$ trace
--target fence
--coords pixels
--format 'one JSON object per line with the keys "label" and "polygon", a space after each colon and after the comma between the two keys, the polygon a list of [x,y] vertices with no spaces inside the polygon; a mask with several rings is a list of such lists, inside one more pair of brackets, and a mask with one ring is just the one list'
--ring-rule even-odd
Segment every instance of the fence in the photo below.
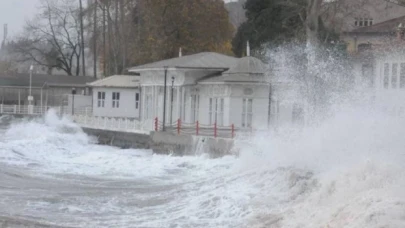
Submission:
{"label": "fence", "polygon": [[81,126],[84,127],[100,129],[119,131],[134,132],[140,133],[149,134],[149,132],[153,130],[152,126],[144,126],[147,125],[133,118],[129,118],[107,117],[98,117],[86,115],[77,115],[75,114],[72,118],[74,122],[75,122]]}
{"label": "fence", "polygon": [[198,120],[194,123],[183,123],[180,119],[175,122],[166,124],[165,129],[163,129],[163,123],[156,118],[153,120],[147,120],[142,122],[134,118],[105,117],[93,116],[92,107],[79,108],[75,108],[73,113],[70,106],[59,106],[55,107],[47,106],[34,106],[32,111],[30,114],[29,106],[5,105],[0,104],[0,114],[40,115],[44,115],[49,109],[54,109],[57,115],[70,117],[74,122],[83,127],[98,129],[112,130],[116,131],[133,132],[147,134],[151,131],[166,131],[181,135],[189,135],[204,136],[218,138],[234,138],[236,134],[252,134],[254,129],[248,128],[236,128],[234,124],[227,126],[219,126],[215,123],[212,125],[208,125],[200,124]]}
{"label": "fence", "polygon": [[[0,114],[10,114],[31,115],[42,115],[46,113],[49,109],[54,109],[58,115],[70,115],[72,114],[71,107],[65,106],[32,106],[32,111],[30,111],[30,106],[28,105],[8,105],[0,104]],[[88,107],[84,108],[75,108],[74,112],[74,115],[92,115],[92,108]]]}
{"label": "fence", "polygon": [[183,123],[180,119],[175,122],[166,124],[163,130],[163,123],[156,118],[154,120],[154,131],[161,131],[166,130],[164,131],[170,132],[181,135],[183,134],[200,136],[204,136],[218,138],[234,138],[236,135],[236,133],[250,134],[254,133],[252,128],[235,128],[234,123],[229,126],[219,126],[215,123],[212,125],[206,125],[200,124],[198,120],[194,123]]}
{"label": "fence", "polygon": [[56,109],[59,114],[60,112],[60,107],[42,106],[32,106],[32,111],[30,111],[30,106],[26,105],[6,105],[0,104],[0,114],[9,114],[28,115],[41,115],[47,112],[48,109],[52,108]]}

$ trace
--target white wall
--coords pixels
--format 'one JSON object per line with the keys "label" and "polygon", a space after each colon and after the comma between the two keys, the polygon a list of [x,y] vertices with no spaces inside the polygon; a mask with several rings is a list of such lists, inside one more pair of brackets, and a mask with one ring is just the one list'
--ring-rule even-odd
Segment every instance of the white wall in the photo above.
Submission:
{"label": "white wall", "polygon": [[[135,94],[141,91],[138,89],[111,88],[94,88],[93,93],[93,115],[95,116],[118,117],[139,118],[140,109],[142,105],[140,103],[137,109],[135,103]],[[120,92],[119,107],[117,108],[113,108],[112,95],[113,92]],[[105,102],[104,107],[98,107],[98,92],[105,92]]]}
{"label": "white wall", "polygon": [[268,115],[269,93],[269,85],[233,85],[232,90],[229,109],[230,115],[230,123],[235,125],[237,127],[242,127],[243,99],[252,99],[252,110],[253,114],[252,119],[252,127],[255,129],[267,129],[268,123]]}

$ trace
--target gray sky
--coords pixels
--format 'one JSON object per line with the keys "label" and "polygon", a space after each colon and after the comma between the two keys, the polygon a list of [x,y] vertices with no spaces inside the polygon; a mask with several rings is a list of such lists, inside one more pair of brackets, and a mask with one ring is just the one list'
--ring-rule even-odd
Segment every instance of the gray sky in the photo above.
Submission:
{"label": "gray sky", "polygon": [[[0,43],[3,38],[3,25],[8,23],[8,30],[9,38],[14,36],[18,34],[22,29],[25,24],[26,20],[28,20],[34,17],[38,5],[40,0],[0,0]],[[223,0],[226,2],[233,1],[231,0]]]}
{"label": "gray sky", "polygon": [[8,23],[8,30],[9,38],[16,35],[17,33],[21,31],[26,21],[34,16],[37,9],[36,7],[40,0],[0,0],[0,27],[1,25],[0,34],[0,43],[3,38],[3,25]]}

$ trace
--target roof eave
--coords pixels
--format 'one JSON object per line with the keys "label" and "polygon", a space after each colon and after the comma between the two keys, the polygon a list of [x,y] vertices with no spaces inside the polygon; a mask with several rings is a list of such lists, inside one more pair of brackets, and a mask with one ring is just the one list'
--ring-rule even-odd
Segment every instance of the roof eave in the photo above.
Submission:
{"label": "roof eave", "polygon": [[[204,70],[223,71],[225,71],[229,69],[229,67],[194,67],[176,66],[171,66],[166,69],[169,70],[185,69]],[[131,72],[135,72],[134,73],[138,72],[151,71],[163,71],[167,68],[163,67],[150,67],[148,68],[132,68],[127,71]]]}
{"label": "roof eave", "polygon": [[116,86],[100,85],[94,85],[89,87],[96,88],[118,88],[133,89],[140,88],[139,84],[138,86]]}
{"label": "roof eave", "polygon": [[51,83],[47,83],[45,84],[49,87],[88,87],[88,86],[87,82],[86,84],[65,84]]}
{"label": "roof eave", "polygon": [[269,82],[259,81],[219,81],[217,82],[199,82],[198,84],[204,85],[215,84],[245,84],[243,85],[248,84],[270,84]]}

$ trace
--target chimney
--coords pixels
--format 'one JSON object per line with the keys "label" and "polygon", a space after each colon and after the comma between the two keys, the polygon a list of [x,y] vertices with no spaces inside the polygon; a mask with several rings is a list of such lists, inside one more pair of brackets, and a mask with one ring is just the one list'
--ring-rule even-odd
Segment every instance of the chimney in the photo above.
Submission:
{"label": "chimney", "polygon": [[182,48],[180,46],[179,53],[179,57],[182,57]]}
{"label": "chimney", "polygon": [[2,45],[5,45],[6,44],[6,40],[8,35],[8,31],[7,24],[4,24],[4,29],[3,38]]}
{"label": "chimney", "polygon": [[247,47],[246,54],[248,56],[250,56],[250,45],[248,40],[247,43],[247,45],[246,49]]}
{"label": "chimney", "polygon": [[397,28],[397,39],[400,41],[404,40],[405,30],[405,25],[404,27],[403,23],[400,23]]}

